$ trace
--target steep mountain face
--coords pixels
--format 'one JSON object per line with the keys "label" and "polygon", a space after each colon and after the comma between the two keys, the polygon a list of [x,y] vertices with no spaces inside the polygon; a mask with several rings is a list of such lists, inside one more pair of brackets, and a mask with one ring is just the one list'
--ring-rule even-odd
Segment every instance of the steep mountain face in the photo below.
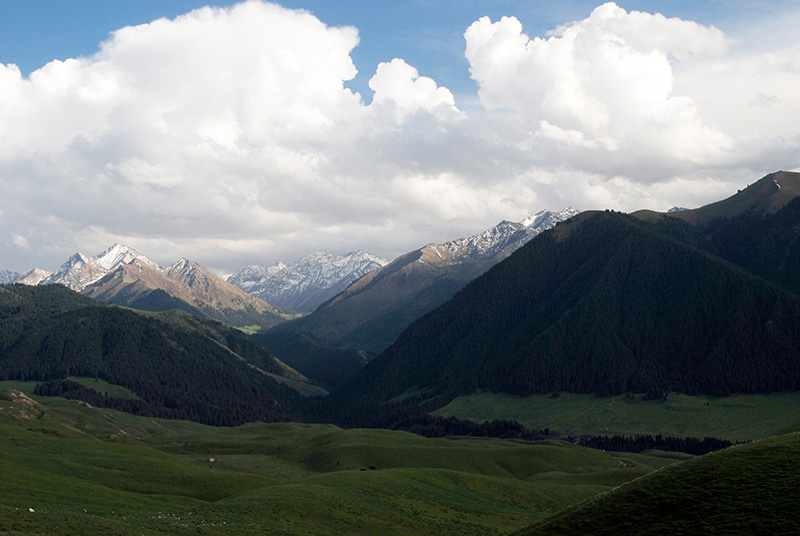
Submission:
{"label": "steep mountain face", "polygon": [[[631,216],[610,212],[584,213],[539,236],[457,294],[450,302],[411,325],[390,348],[367,365],[356,381],[330,401],[357,400],[379,405],[410,392],[444,403],[453,396],[484,390],[522,395],[562,390],[611,394],[654,389],[722,395],[732,392],[767,392],[800,387],[800,297],[782,277],[800,271],[797,255],[786,254],[800,237],[800,196],[774,207],[777,190],[768,176],[728,201],[727,206],[742,207],[741,197],[747,197],[749,209],[727,213],[714,206],[715,216],[704,225],[692,225],[681,217],[685,212]],[[761,256],[783,260],[779,270],[754,273],[747,266],[761,266]],[[783,192],[800,185],[800,174],[783,175]],[[735,234],[739,240],[733,250],[722,246]],[[754,232],[738,235],[736,230],[757,224]],[[364,411],[350,407],[350,415]],[[783,242],[770,243],[777,235]]]}
{"label": "steep mountain face", "polygon": [[[300,395],[286,384],[304,379],[236,329],[174,311],[155,316],[142,314],[87,298],[59,285],[36,286],[14,285],[0,288],[0,380],[55,381],[45,385],[51,395],[71,388],[59,381],[68,377],[98,378],[134,391],[139,400],[99,400],[90,402],[145,415],[189,419],[211,424],[234,425],[255,420],[283,420],[291,417],[300,403]],[[97,395],[84,389],[77,391],[80,396]]]}
{"label": "steep mountain face", "polygon": [[271,266],[262,266],[250,265],[232,275],[227,280],[250,294],[275,305],[302,312],[311,312],[321,304],[338,294],[354,281],[368,272],[385,266],[389,261],[362,251],[357,251],[342,255],[335,255],[321,251],[317,251],[287,266],[280,262]]}
{"label": "steep mountain face", "polygon": [[387,348],[411,322],[445,302],[467,283],[507,257],[539,233],[577,214],[576,209],[568,208],[558,212],[543,211],[520,222],[504,221],[483,233],[441,244],[430,244],[418,250],[405,254],[379,270],[369,272],[341,293],[308,316],[288,323],[282,328],[307,332],[322,343],[332,347],[354,348],[377,352]]}
{"label": "steep mountain face", "polygon": [[237,326],[256,325],[263,327],[271,327],[290,318],[291,314],[251,296],[220,278],[197,263],[184,259],[167,268],[163,268],[139,252],[118,243],[103,252],[90,258],[80,253],[74,255],[55,272],[45,277],[33,270],[16,281],[32,285],[62,284],[95,299],[149,311],[160,311],[175,309]]}
{"label": "steep mountain face", "polygon": [[0,270],[0,284],[9,284],[14,282],[20,277],[19,273],[6,270]]}

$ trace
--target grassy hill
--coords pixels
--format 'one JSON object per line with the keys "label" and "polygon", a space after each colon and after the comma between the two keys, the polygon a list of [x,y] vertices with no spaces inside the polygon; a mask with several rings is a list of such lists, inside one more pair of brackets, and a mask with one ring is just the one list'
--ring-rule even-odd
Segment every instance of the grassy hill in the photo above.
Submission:
{"label": "grassy hill", "polygon": [[727,449],[683,462],[634,481],[554,516],[543,522],[515,533],[519,536],[554,534],[586,534],[599,535],[714,534],[737,535],[766,534],[794,534],[800,524],[800,495],[797,491],[800,484],[800,466],[796,463],[800,452],[800,435],[794,433]]}

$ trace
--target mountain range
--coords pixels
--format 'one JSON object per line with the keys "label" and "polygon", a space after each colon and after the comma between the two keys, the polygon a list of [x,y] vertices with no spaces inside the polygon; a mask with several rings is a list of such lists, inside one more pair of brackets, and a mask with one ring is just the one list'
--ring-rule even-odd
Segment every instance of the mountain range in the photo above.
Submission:
{"label": "mountain range", "polygon": [[369,272],[353,283],[345,290],[316,309],[312,314],[284,324],[277,329],[300,331],[327,346],[337,348],[347,348],[379,352],[388,347],[411,322],[447,301],[467,283],[506,258],[541,232],[577,214],[578,210],[567,208],[559,212],[542,211],[519,222],[504,221],[482,233],[440,244],[432,243],[401,256],[380,269]]}
{"label": "mountain range", "polygon": [[336,255],[322,251],[316,251],[287,266],[282,261],[270,266],[250,265],[239,270],[229,277],[227,281],[254,296],[274,305],[299,312],[311,312],[321,304],[337,295],[355,280],[370,271],[381,268],[387,264],[387,260],[362,251],[351,252],[344,255]]}
{"label": "mountain range", "polygon": [[112,303],[150,311],[177,309],[199,316],[213,319],[237,326],[256,325],[262,327],[272,326],[291,318],[293,314],[251,296],[230,284],[195,262],[181,259],[169,267],[164,268],[137,251],[121,244],[116,244],[92,258],[79,252],[70,257],[57,271],[51,273],[35,268],[19,276],[15,282],[31,285],[43,285],[60,284],[90,297]]}

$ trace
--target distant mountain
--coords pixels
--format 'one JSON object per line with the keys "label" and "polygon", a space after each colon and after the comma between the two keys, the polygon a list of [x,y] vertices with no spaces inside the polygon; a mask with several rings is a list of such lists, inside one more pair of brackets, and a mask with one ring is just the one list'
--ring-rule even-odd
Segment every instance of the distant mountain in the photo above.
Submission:
{"label": "distant mountain", "polygon": [[9,284],[14,282],[20,277],[19,273],[6,270],[0,270],[0,284]]}
{"label": "distant mountain", "polygon": [[141,264],[154,269],[160,268],[157,264],[143,255],[132,249],[119,244],[115,244],[103,252],[90,258],[79,252],[72,256],[55,272],[37,284],[61,284],[73,290],[80,292],[90,285],[96,282],[120,265],[126,265],[136,261]]}
{"label": "distant mountain", "polygon": [[[18,284],[0,287],[0,379],[48,382],[42,387],[49,394],[71,394],[88,402],[146,415],[187,419],[218,425],[234,425],[257,420],[273,421],[291,418],[301,402],[300,394],[287,385],[301,383],[306,379],[279,361],[237,329],[175,311],[146,315],[87,298],[59,285],[28,286]],[[69,377],[97,378],[126,388],[137,395],[138,400],[109,400],[88,389],[61,381]]]}
{"label": "distant mountain", "polygon": [[280,307],[303,312],[311,312],[321,304],[337,295],[355,280],[368,272],[385,266],[388,261],[360,250],[342,255],[336,255],[321,251],[316,251],[287,266],[280,262],[271,266],[250,265],[238,271],[228,278],[228,282],[233,284],[252,295]]}
{"label": "distant mountain", "polygon": [[287,268],[287,265],[279,261],[273,265],[249,265],[239,270],[227,278],[228,282],[247,292],[254,286],[265,282],[277,273]]}
{"label": "distant mountain", "polygon": [[558,212],[542,211],[519,222],[504,221],[492,228],[476,235],[440,244],[431,244],[401,256],[381,269],[369,272],[337,296],[321,306],[312,314],[283,325],[282,329],[297,330],[311,334],[318,342],[332,347],[351,348],[378,352],[388,347],[411,322],[444,303],[467,283],[507,257],[539,233],[577,214],[576,209],[568,208]]}
{"label": "distant mountain", "polygon": [[800,235],[800,197],[780,198],[792,190],[800,192],[800,174],[782,174],[780,195],[771,175],[722,203],[690,211],[666,214],[644,213],[585,212],[540,235],[458,293],[451,301],[411,325],[390,348],[368,364],[354,383],[335,394],[328,404],[343,407],[346,416],[368,415],[387,401],[419,396],[433,408],[458,395],[484,390],[521,395],[558,391],[608,393],[675,391],[721,395],[733,392],[765,392],[800,389],[800,297],[796,280],[800,267],[797,246]]}
{"label": "distant mountain", "polygon": [[256,325],[262,327],[271,327],[293,317],[292,313],[282,310],[251,296],[223,280],[200,265],[183,258],[166,269],[135,250],[120,244],[116,244],[92,258],[77,252],[55,272],[44,277],[44,273],[31,271],[20,278],[18,282],[34,285],[60,284],[93,298],[112,303],[150,311],[177,309],[199,316],[238,326]]}
{"label": "distant mountain", "polygon": [[37,285],[52,275],[53,272],[48,271],[37,268],[34,268],[19,275],[19,277],[13,281],[8,282],[10,283],[14,282],[29,285]]}

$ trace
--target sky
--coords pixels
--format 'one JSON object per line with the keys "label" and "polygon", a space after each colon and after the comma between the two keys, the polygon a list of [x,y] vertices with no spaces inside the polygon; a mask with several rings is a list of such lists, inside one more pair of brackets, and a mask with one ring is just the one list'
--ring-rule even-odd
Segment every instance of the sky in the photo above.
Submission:
{"label": "sky", "polygon": [[119,241],[166,266],[185,256],[225,276],[248,264],[289,263],[318,249],[340,254],[360,249],[390,259],[429,243],[469,236],[504,220],[518,221],[538,211],[563,209],[666,210],[674,206],[695,207],[725,198],[773,170],[800,170],[800,5],[795,1],[620,1],[616,3],[525,0],[456,0],[225,2],[126,0],[1,0],[0,5],[0,269],[23,272],[35,266],[53,271],[77,250],[92,256]]}

